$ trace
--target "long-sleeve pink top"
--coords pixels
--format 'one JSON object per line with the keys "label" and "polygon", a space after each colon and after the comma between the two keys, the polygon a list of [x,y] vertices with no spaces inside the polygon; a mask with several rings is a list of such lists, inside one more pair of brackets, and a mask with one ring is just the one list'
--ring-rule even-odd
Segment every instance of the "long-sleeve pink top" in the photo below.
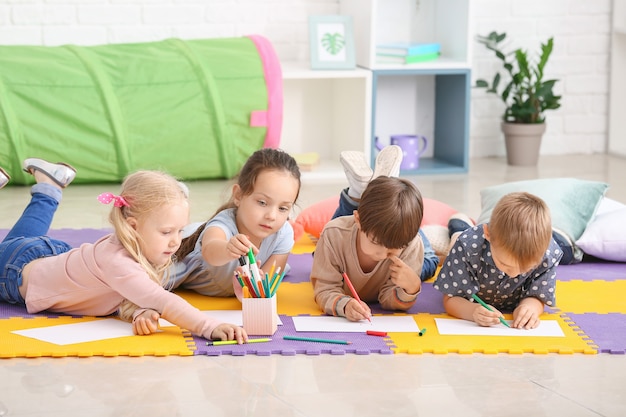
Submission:
{"label": "long-sleeve pink top", "polygon": [[163,318],[182,328],[209,339],[213,331],[221,322],[206,315],[177,295],[166,290],[156,282],[152,281],[147,273],[131,256],[114,235],[108,235],[93,243],[87,243],[62,254],[33,261],[29,271],[25,301],[28,313],[36,313],[44,310],[76,315],[106,316],[115,312],[125,298],[141,308],[148,308],[158,311]]}

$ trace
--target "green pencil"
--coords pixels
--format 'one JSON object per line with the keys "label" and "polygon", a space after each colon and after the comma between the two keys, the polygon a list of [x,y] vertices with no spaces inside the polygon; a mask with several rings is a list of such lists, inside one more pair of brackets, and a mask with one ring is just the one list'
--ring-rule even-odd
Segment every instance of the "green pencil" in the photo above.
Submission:
{"label": "green pencil", "polygon": [[[490,307],[475,294],[472,294],[473,299],[488,310],[493,312],[493,309]],[[506,322],[502,316],[500,316],[499,319],[502,324],[510,328],[510,325]]]}
{"label": "green pencil", "polygon": [[285,340],[304,341],[312,342],[327,343],[339,344],[343,344],[347,345],[352,344],[352,342],[343,340],[328,339],[312,338],[305,337],[289,336],[283,336],[284,341]]}

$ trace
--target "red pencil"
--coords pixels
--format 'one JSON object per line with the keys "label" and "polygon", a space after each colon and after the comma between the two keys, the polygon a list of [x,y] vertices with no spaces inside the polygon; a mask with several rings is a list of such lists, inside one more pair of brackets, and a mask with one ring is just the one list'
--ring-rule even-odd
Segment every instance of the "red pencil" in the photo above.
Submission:
{"label": "red pencil", "polygon": [[[345,272],[342,272],[342,275],[351,292],[353,296],[357,301],[361,302],[361,300],[359,296],[351,282],[348,276]],[[372,318],[368,317],[368,320],[371,324],[371,319]]]}

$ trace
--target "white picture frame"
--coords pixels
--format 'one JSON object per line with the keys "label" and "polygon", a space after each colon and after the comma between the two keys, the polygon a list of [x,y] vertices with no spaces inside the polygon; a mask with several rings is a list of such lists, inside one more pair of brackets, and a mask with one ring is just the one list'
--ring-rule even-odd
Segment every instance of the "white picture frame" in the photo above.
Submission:
{"label": "white picture frame", "polygon": [[312,69],[356,69],[354,40],[353,33],[352,20],[351,16],[333,15],[328,16],[309,16],[309,31],[311,58],[310,63]]}

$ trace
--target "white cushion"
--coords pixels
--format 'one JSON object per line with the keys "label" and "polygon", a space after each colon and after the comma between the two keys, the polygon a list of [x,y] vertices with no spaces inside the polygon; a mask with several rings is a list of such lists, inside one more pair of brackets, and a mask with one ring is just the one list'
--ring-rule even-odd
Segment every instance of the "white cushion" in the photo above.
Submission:
{"label": "white cushion", "polygon": [[590,222],[581,237],[575,242],[585,253],[605,260],[621,262],[626,262],[626,205],[607,198],[602,201],[595,216]]}

